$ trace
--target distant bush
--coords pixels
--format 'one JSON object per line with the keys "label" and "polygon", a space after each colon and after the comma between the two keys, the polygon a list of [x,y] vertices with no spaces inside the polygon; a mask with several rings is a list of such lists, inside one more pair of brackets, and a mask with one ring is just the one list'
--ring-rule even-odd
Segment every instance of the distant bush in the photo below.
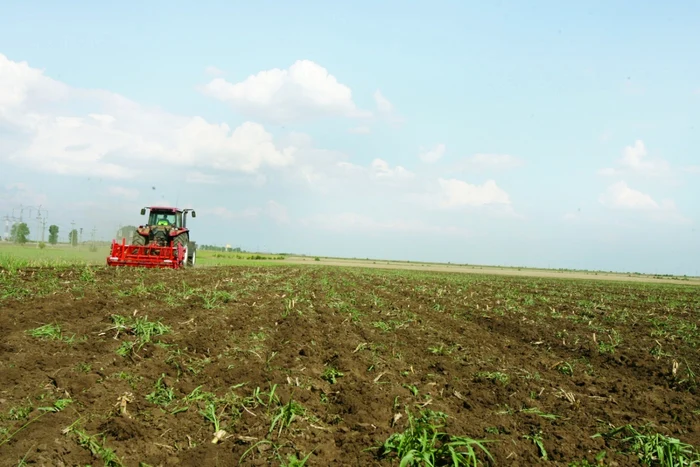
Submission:
{"label": "distant bush", "polygon": [[234,258],[240,260],[282,260],[287,259],[282,255],[269,255],[253,254],[249,255],[241,254],[219,253],[215,253],[213,256],[216,258]]}
{"label": "distant bush", "polygon": [[40,249],[42,249],[46,248],[46,243],[44,242],[40,242],[38,245]]}

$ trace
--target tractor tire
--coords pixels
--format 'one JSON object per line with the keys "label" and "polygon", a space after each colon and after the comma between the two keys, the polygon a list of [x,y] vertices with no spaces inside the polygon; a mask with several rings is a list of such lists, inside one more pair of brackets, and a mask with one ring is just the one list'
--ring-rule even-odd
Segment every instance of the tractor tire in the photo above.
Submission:
{"label": "tractor tire", "polygon": [[189,242],[188,245],[187,253],[186,266],[190,267],[194,267],[196,262],[196,246],[195,242]]}
{"label": "tractor tire", "polygon": [[141,235],[137,233],[135,233],[132,239],[132,244],[141,246],[146,244],[146,242],[145,238]]}
{"label": "tractor tire", "polygon": [[185,251],[185,257],[183,260],[183,264],[186,265],[189,253],[188,250],[189,237],[187,233],[181,233],[174,238],[172,242],[172,247],[176,247],[181,244]]}

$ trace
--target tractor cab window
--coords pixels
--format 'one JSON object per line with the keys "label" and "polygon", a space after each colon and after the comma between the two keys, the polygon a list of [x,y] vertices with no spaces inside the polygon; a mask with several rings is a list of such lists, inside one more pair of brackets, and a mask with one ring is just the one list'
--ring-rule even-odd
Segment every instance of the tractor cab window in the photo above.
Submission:
{"label": "tractor cab window", "polygon": [[157,213],[151,212],[150,216],[149,225],[157,225],[176,226],[176,217],[175,213]]}

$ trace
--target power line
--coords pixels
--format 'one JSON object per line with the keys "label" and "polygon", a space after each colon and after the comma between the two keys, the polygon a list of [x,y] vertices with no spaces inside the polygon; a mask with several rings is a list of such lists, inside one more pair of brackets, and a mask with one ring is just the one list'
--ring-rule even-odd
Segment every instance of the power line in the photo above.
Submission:
{"label": "power line", "polygon": [[[37,209],[37,215],[36,219],[37,223],[37,229],[41,231],[41,242],[44,242],[45,236],[45,230],[46,220],[48,216],[48,212],[46,209],[42,209],[40,204]],[[37,232],[37,240],[40,238]],[[41,215],[42,211],[44,212],[44,216]]]}
{"label": "power line", "polygon": [[5,215],[3,219],[5,220],[5,229],[4,240],[9,241],[10,239],[11,226],[13,226],[17,223],[18,219],[18,218],[14,216],[14,211],[12,216],[8,215]]}

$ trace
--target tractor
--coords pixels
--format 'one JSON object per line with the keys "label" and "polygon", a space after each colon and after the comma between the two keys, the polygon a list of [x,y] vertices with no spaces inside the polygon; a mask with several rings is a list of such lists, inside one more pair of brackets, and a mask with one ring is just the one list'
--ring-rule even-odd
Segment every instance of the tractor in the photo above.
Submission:
{"label": "tractor", "polygon": [[190,232],[186,225],[187,216],[190,211],[194,219],[197,213],[191,209],[180,209],[173,207],[152,206],[141,208],[141,215],[145,215],[148,209],[149,215],[147,224],[137,227],[129,245],[124,237],[121,243],[113,241],[110,256],[106,259],[109,266],[131,266],[171,268],[176,269],[186,266],[194,266],[196,261],[196,243],[189,239]]}

